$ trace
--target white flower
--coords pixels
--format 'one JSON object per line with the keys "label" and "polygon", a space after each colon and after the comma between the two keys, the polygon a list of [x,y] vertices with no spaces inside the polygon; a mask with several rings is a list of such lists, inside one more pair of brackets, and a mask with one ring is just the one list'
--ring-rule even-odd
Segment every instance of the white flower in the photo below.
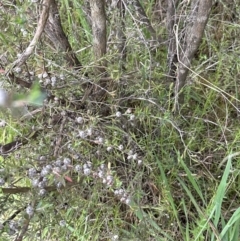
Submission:
{"label": "white flower", "polygon": [[57,159],[54,164],[55,164],[55,166],[59,167],[63,164],[61,159]]}
{"label": "white flower", "polygon": [[54,86],[55,86],[57,79],[54,75],[52,78],[51,76],[51,85]]}
{"label": "white flower", "polygon": [[131,199],[128,197],[129,198],[125,199],[125,204],[128,205],[131,203]]}
{"label": "white flower", "polygon": [[107,181],[104,177],[102,180],[103,185],[104,183],[105,185]]}
{"label": "white flower", "polygon": [[[47,72],[43,72],[45,73],[42,73],[42,78],[44,78],[48,77],[48,73]],[[49,78],[49,80],[50,80],[50,79]]]}
{"label": "white flower", "polygon": [[117,111],[115,115],[117,116],[115,117],[119,117],[118,118],[122,116],[120,115],[122,115],[120,111]]}
{"label": "white flower", "polygon": [[92,128],[91,127],[86,130],[88,136],[91,136],[93,131],[92,132]]}
{"label": "white flower", "polygon": [[132,157],[133,160],[136,160],[137,158],[137,153],[135,153]]}
{"label": "white flower", "polygon": [[62,187],[64,185],[60,182],[59,181],[56,185],[56,186],[58,189]]}
{"label": "white flower", "polygon": [[130,115],[130,121],[133,121],[135,119],[135,115],[131,114],[133,115]]}
{"label": "white flower", "polygon": [[77,117],[76,120],[77,123],[82,124],[83,124],[84,121],[82,117]]}
{"label": "white flower", "polygon": [[40,156],[39,159],[39,161],[46,161],[46,156]]}
{"label": "white flower", "polygon": [[89,168],[87,168],[83,169],[84,176],[85,174],[86,176],[90,175],[91,171]]}
{"label": "white flower", "polygon": [[47,175],[47,173],[48,175],[50,170],[45,167],[43,167],[43,169],[41,171],[41,176],[43,177]]}
{"label": "white flower", "polygon": [[34,208],[32,206],[28,205],[26,209],[26,213],[30,216],[32,216],[34,212]]}
{"label": "white flower", "polygon": [[107,185],[110,186],[113,184],[113,176],[109,175],[106,177]]}
{"label": "white flower", "polygon": [[132,113],[132,109],[130,108],[128,108],[126,112],[128,114]]}
{"label": "white flower", "polygon": [[61,220],[59,223],[59,225],[63,227],[63,226],[67,225],[66,224],[65,220]]}
{"label": "white flower", "polygon": [[48,164],[47,166],[46,164],[46,169],[50,171],[52,170],[52,165]]}
{"label": "white flower", "polygon": [[44,189],[40,189],[39,191],[39,195],[42,196],[44,196],[46,194],[46,190]]}
{"label": "white flower", "polygon": [[121,152],[123,149],[123,145],[119,145],[118,148]]}
{"label": "white flower", "polygon": [[52,83],[51,82],[50,78],[46,78],[44,82],[44,85],[48,85]]}
{"label": "white flower", "polygon": [[66,114],[66,111],[62,110],[64,111],[61,111],[61,115],[64,116],[66,116],[67,112]]}
{"label": "white flower", "polygon": [[46,182],[41,181],[41,182],[38,183],[38,188],[42,189],[46,186]]}
{"label": "white flower", "polygon": [[127,160],[129,160],[133,159],[133,155],[128,155]]}
{"label": "white flower", "polygon": [[107,150],[109,153],[112,149],[112,147],[110,145],[108,148],[107,146]]}
{"label": "white flower", "polygon": [[83,139],[87,137],[87,133],[84,131],[79,131],[79,137]]}
{"label": "white flower", "polygon": [[19,73],[23,70],[19,67],[17,67],[13,70],[17,73]]}
{"label": "white flower", "polygon": [[64,158],[63,163],[66,165],[70,165],[71,164],[71,160],[68,158]]}
{"label": "white flower", "polygon": [[37,179],[33,179],[32,182],[32,187],[37,187],[39,183],[39,180]]}
{"label": "white flower", "polygon": [[117,235],[115,235],[112,237],[112,241],[115,241],[119,240],[119,236]]}
{"label": "white flower", "polygon": [[23,30],[22,33],[24,37],[26,37],[28,33],[26,30]]}
{"label": "white flower", "polygon": [[30,178],[34,177],[36,175],[37,171],[35,168],[31,168],[28,170],[28,174]]}
{"label": "white flower", "polygon": [[99,144],[103,144],[104,140],[105,139],[101,137],[97,137],[97,140]]}
{"label": "white flower", "polygon": [[76,172],[81,172],[82,168],[80,165],[76,165],[74,169]]}
{"label": "white flower", "polygon": [[103,171],[99,171],[98,173],[98,177],[101,178],[105,177],[104,176],[104,172]]}

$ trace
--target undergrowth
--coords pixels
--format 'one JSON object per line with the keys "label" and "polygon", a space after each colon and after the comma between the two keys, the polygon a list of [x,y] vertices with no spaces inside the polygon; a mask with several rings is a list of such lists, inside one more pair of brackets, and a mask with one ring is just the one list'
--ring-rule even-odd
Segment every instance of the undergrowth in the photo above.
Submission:
{"label": "undergrowth", "polygon": [[[128,54],[125,72],[118,68],[114,51],[105,58],[109,61],[109,72],[112,78],[112,89],[106,102],[96,101],[85,95],[83,88],[79,83],[86,80],[84,73],[67,68],[61,58],[53,52],[48,44],[39,43],[38,47],[27,68],[31,80],[40,83],[40,87],[45,89],[47,96],[41,106],[31,107],[40,111],[31,116],[14,116],[8,111],[2,113],[0,125],[1,141],[2,145],[17,140],[25,140],[25,144],[13,153],[0,158],[0,182],[2,189],[0,195],[1,240],[13,240],[28,221],[30,222],[25,240],[180,240],[219,240],[230,241],[239,240],[240,209],[239,204],[240,197],[239,124],[238,74],[239,66],[239,48],[232,43],[238,39],[215,41],[208,31],[199,52],[199,59],[204,59],[203,63],[198,65],[197,59],[191,68],[188,85],[184,88],[185,102],[179,113],[173,113],[173,85],[165,82],[166,63],[161,59],[167,54],[163,46],[155,55],[145,40],[134,39],[140,29],[135,30],[134,26],[129,25],[133,35],[127,39]],[[89,71],[95,68],[91,51],[88,46],[91,39],[90,28],[78,3],[74,1],[69,7],[69,1],[62,1],[61,15],[64,29],[68,34],[74,50],[78,50],[78,39],[81,39],[81,48],[87,47],[78,56],[87,66],[85,71],[90,73],[89,78],[95,85],[100,78]],[[2,40],[9,38],[1,48],[1,65],[5,55],[10,62],[29,41],[34,27],[21,17],[32,4],[19,2],[16,9],[9,8],[13,15],[1,15],[1,19],[6,25],[10,18],[15,24],[7,27],[4,35],[0,35]],[[233,27],[226,30],[226,35],[234,35],[240,31]],[[39,74],[44,66],[48,71],[47,75]],[[22,69],[16,74],[23,77],[26,69]],[[11,193],[10,188],[16,188],[19,192]],[[7,85],[6,89],[13,89],[17,87]],[[214,21],[214,17],[209,23],[210,28]],[[131,22],[131,15],[126,21]],[[16,217],[10,218],[17,211]],[[3,74],[0,80],[5,81]],[[221,22],[223,28],[225,23]]]}

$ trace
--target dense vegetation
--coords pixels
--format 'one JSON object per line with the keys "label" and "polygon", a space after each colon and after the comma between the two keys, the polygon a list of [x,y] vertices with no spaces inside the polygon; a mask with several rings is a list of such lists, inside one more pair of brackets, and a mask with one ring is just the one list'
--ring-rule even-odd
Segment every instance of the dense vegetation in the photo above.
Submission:
{"label": "dense vegetation", "polygon": [[[19,61],[28,48],[38,28],[45,5],[50,1],[4,0],[0,3],[0,74],[1,87],[8,91],[9,101],[1,105],[0,122],[1,143],[0,170],[0,240],[120,240],[175,240],[211,240],[238,241],[240,237],[240,172],[239,145],[240,139],[239,118],[240,20],[239,2],[235,0],[225,1],[213,1],[209,18],[199,45],[192,59],[184,85],[181,89],[176,88],[178,71],[185,59],[180,57],[182,52],[186,53],[189,46],[184,42],[199,1],[175,1],[175,6],[171,8],[172,1],[106,1],[106,47],[104,53],[104,41],[96,48],[94,12],[90,10],[96,1],[101,5],[104,1],[59,0],[55,3],[59,13],[49,14],[48,21],[61,20],[62,33],[58,39],[59,32],[47,21],[44,31],[30,55],[23,62]],[[169,12],[174,8],[174,30],[169,32]],[[174,39],[176,49],[169,51]],[[169,57],[175,51],[175,62]]]}

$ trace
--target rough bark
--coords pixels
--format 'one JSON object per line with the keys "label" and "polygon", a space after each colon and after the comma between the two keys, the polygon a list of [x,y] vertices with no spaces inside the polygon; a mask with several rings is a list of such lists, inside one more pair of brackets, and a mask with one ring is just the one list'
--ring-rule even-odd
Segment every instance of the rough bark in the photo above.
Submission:
{"label": "rough bark", "polygon": [[168,75],[168,79],[171,81],[175,78],[176,70],[177,57],[176,44],[174,33],[174,26],[176,23],[176,5],[174,0],[168,0],[167,15],[167,28],[169,44],[168,47],[168,58],[167,56],[169,70]]}
{"label": "rough bark", "polygon": [[[95,57],[95,59],[99,61],[106,53],[107,40],[106,33],[107,33],[106,26],[105,0],[90,0],[90,4],[92,21],[93,44],[93,49]],[[107,61],[101,60],[100,65],[97,69],[101,72],[105,72],[106,62]]]}
{"label": "rough bark", "polygon": [[[187,30],[185,34],[186,38],[185,39],[184,51],[180,54],[178,52],[178,67],[176,71],[176,75],[175,96],[175,103],[174,108],[175,110],[179,108],[179,104],[182,104],[184,100],[183,94],[179,94],[183,86],[185,85],[191,62],[199,46],[203,36],[205,27],[206,26],[211,9],[212,5],[212,0],[201,0],[193,6],[191,12],[194,11],[195,13],[192,17],[192,21],[190,21],[187,27]],[[175,24],[176,30],[177,35],[177,26]]]}
{"label": "rough bark", "polygon": [[65,58],[69,67],[81,68],[82,66],[80,62],[74,53],[73,54],[72,48],[70,44],[66,35],[63,30],[60,17],[59,18],[59,13],[56,1],[55,0],[51,0],[51,4],[50,8],[49,17],[44,31],[49,39],[53,44],[57,50],[63,51],[65,54]]}
{"label": "rough bark", "polygon": [[135,11],[131,14],[133,14],[137,21],[136,22],[137,25],[141,25],[143,24],[149,32],[151,34],[152,40],[159,42],[161,41],[160,37],[158,37],[156,32],[154,28],[153,28],[151,23],[144,9],[141,4],[138,0],[134,0],[133,3],[132,3],[135,9]]}

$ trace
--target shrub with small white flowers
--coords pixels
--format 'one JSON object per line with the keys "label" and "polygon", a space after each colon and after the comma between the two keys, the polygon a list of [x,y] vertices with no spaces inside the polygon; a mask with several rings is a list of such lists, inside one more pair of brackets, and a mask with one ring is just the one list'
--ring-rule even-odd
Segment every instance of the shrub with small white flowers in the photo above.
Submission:
{"label": "shrub with small white flowers", "polygon": [[[25,138],[20,135],[24,143],[15,153],[15,159],[19,161],[19,171],[10,175],[8,170],[7,175],[0,175],[0,186],[6,185],[5,181],[14,182],[14,176],[23,177],[21,185],[25,185],[20,194],[24,193],[26,214],[31,218],[36,215],[35,221],[41,220],[41,211],[50,223],[62,227],[66,226],[72,228],[66,223],[67,217],[59,207],[61,202],[65,202],[72,199],[79,199],[72,206],[68,204],[66,213],[76,213],[77,219],[84,199],[88,200],[90,196],[95,196],[92,192],[97,192],[98,200],[109,199],[109,203],[116,201],[130,206],[133,198],[123,187],[133,187],[136,169],[140,169],[143,156],[137,141],[133,125],[138,119],[133,107],[120,106],[117,101],[107,105],[107,114],[102,114],[99,107],[102,103],[91,101],[84,103],[83,98],[83,90],[80,84],[71,86],[71,82],[79,79],[79,72],[70,76],[66,72],[60,73],[46,70],[51,68],[43,68],[35,74],[31,69],[33,79],[37,78],[42,88],[46,89],[47,97],[43,102],[40,112],[28,122],[24,123],[28,126],[34,123],[33,134]],[[15,73],[20,76],[25,71],[21,68],[15,68]],[[9,127],[3,119],[0,123],[0,127],[5,128]],[[118,240],[120,236],[114,235],[112,240]],[[44,63],[51,66],[51,61]],[[39,130],[40,134],[34,133]],[[17,230],[12,228],[12,232]]]}
{"label": "shrub with small white flowers", "polygon": [[28,205],[26,209],[26,213],[30,216],[32,216],[34,213],[34,208],[30,205]]}

